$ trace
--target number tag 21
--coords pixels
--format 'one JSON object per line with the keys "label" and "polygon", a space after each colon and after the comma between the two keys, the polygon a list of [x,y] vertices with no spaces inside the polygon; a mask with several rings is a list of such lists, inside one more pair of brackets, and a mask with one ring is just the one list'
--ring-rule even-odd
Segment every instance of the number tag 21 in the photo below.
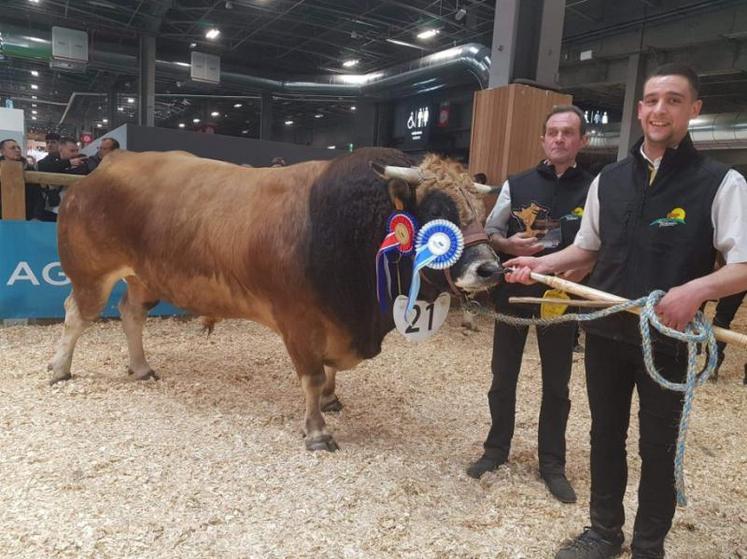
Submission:
{"label": "number tag 21", "polygon": [[442,293],[432,302],[417,300],[410,315],[410,320],[406,320],[404,315],[407,304],[407,297],[403,295],[398,296],[394,301],[393,310],[393,315],[396,328],[408,341],[416,342],[425,340],[438,331],[445,321],[449,311],[451,298],[448,293]]}

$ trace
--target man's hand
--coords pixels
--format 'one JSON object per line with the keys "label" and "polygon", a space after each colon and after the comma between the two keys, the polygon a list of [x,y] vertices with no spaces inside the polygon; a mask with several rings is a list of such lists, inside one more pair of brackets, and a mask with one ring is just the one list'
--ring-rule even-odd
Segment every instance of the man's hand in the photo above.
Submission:
{"label": "man's hand", "polygon": [[695,284],[689,283],[687,284],[670,289],[657,305],[655,310],[662,324],[669,327],[680,331],[684,331],[685,327],[692,319],[702,304],[705,300],[702,295],[702,290]]}
{"label": "man's hand", "polygon": [[527,236],[527,232],[519,232],[510,237],[501,239],[497,248],[502,252],[515,256],[530,256],[542,251],[544,248],[542,244],[538,242],[536,237],[532,236]]}
{"label": "man's hand", "polygon": [[80,166],[85,160],[85,158],[83,157],[78,157],[74,158],[70,158],[70,164],[72,168],[76,168]]}
{"label": "man's hand", "polygon": [[505,280],[509,283],[522,283],[528,285],[535,283],[531,278],[531,272],[544,273],[550,271],[541,258],[526,256],[514,258],[503,263],[504,269],[512,268],[514,271],[505,273]]}

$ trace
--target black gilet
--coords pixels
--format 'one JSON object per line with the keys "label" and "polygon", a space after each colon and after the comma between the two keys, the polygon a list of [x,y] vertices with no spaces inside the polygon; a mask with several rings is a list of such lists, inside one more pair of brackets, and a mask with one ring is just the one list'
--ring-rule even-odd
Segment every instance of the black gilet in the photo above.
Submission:
{"label": "black gilet", "polygon": [[[536,167],[508,178],[510,191],[512,215],[509,219],[507,237],[526,230],[524,224],[514,213],[522,211],[534,204],[540,208],[537,217],[538,223],[549,219],[560,224],[561,240],[559,245],[551,249],[546,249],[535,256],[540,256],[561,250],[572,243],[579,228],[586,197],[593,176],[577,166],[569,168],[559,178],[556,174],[554,167],[542,161]],[[522,310],[536,313],[538,305],[508,305],[508,296],[541,296],[548,288],[540,285],[502,284],[495,291],[495,304],[503,312],[510,311],[525,314]],[[513,259],[512,255],[501,254],[501,260]]]}
{"label": "black gilet", "polygon": [[[638,298],[658,289],[664,291],[710,273],[714,270],[716,251],[713,245],[713,229],[711,210],[716,193],[728,170],[726,166],[697,153],[688,134],[676,149],[667,149],[652,183],[648,185],[649,165],[640,152],[643,138],[634,145],[628,157],[603,169],[599,179],[599,224],[601,244],[596,265],[588,282],[590,286],[627,298]],[[606,337],[638,344],[640,337],[637,317],[623,313],[608,318],[585,323],[585,330]],[[662,345],[663,338],[656,336],[656,345],[669,353],[682,351],[682,344],[668,343]]]}

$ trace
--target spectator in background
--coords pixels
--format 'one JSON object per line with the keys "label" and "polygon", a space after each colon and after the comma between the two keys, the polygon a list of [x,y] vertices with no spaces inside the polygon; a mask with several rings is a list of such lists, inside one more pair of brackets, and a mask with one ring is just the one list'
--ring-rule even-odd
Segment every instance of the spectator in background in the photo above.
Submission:
{"label": "spectator in background", "polygon": [[[90,171],[87,166],[86,161],[87,157],[79,153],[79,147],[76,141],[70,137],[64,137],[59,140],[58,152],[56,156],[52,152],[38,163],[38,167],[39,171],[81,175],[87,175]],[[60,202],[64,193],[65,187],[52,186],[45,187],[46,209],[51,212],[57,215]]]}
{"label": "spectator in background", "polygon": [[[25,190],[26,220],[31,220],[35,219],[48,221],[50,218],[44,211],[44,201],[39,184],[26,183]],[[23,165],[25,170],[33,170],[26,159],[21,155],[21,148],[15,140],[11,139],[0,140],[0,160],[20,161]],[[0,216],[2,211],[2,203],[0,197]]]}
{"label": "spectator in background", "polygon": [[283,167],[287,165],[287,164],[283,157],[273,157],[271,164],[271,167]]}
{"label": "spectator in background", "polygon": [[89,173],[93,171],[108,154],[120,148],[119,142],[113,138],[103,138],[98,147],[97,152],[95,155],[87,159],[86,163]]}
{"label": "spectator in background", "polygon": [[31,155],[27,155],[26,158],[27,163],[29,168],[36,168],[36,159]]}

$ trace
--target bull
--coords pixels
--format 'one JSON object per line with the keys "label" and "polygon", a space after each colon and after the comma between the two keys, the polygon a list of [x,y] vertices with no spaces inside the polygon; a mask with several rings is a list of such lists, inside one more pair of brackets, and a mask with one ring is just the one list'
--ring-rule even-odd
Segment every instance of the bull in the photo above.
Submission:
{"label": "bull", "polygon": [[[127,288],[118,306],[129,350],[129,372],[137,379],[158,378],[143,354],[142,332],[148,311],[162,298],[192,313],[217,318],[246,318],[268,326],[282,337],[305,393],[305,445],[310,450],[334,450],[339,447],[326,428],[322,412],[341,407],[335,392],[335,374],[379,354],[383,337],[394,328],[391,303],[383,313],[376,296],[375,257],[394,207],[412,212],[421,224],[442,217],[464,230],[466,250],[448,272],[425,270],[424,297],[434,297],[452,285],[464,292],[484,290],[495,284],[502,269],[482,230],[483,206],[476,198],[490,188],[474,183],[458,164],[429,154],[417,168],[399,151],[386,148],[365,148],[330,161],[312,161],[281,168],[243,168],[229,163],[203,159],[184,152],[118,152],[108,156],[95,172],[70,187],[59,210],[58,245],[61,264],[73,287],[65,303],[65,328],[49,367],[53,383],[69,379],[74,348],[80,335],[100,314],[115,283],[124,278]],[[402,280],[410,284],[405,265]]]}

